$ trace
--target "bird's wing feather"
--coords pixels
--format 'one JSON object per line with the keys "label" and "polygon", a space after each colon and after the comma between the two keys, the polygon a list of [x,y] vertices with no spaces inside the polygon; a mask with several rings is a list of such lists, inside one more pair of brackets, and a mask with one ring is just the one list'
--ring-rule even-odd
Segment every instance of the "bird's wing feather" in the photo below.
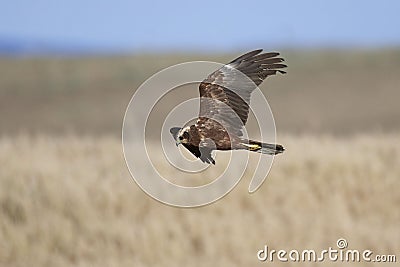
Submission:
{"label": "bird's wing feather", "polygon": [[287,67],[282,63],[284,59],[276,56],[280,54],[275,52],[267,53],[262,53],[261,49],[244,54],[211,74],[200,84],[199,88],[201,101],[199,119],[203,117],[198,123],[204,123],[209,120],[204,119],[204,118],[213,119],[217,121],[233,133],[240,134],[243,125],[247,122],[249,111],[250,100],[251,94],[257,86],[263,82],[268,76],[274,75],[278,72],[283,74],[286,72],[280,69]]}

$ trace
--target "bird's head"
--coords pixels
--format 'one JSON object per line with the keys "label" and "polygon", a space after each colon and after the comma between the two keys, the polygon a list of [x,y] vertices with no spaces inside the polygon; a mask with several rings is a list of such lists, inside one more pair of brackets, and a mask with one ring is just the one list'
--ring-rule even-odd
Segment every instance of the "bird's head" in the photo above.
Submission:
{"label": "bird's head", "polygon": [[171,133],[173,137],[176,142],[176,146],[183,143],[184,144],[189,142],[190,135],[189,134],[190,126],[182,128],[176,127],[174,127],[170,129],[170,133]]}

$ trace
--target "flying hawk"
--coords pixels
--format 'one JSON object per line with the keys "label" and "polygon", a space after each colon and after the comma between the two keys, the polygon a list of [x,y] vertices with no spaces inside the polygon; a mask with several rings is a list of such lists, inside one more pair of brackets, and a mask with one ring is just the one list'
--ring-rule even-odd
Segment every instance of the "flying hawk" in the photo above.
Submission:
{"label": "flying hawk", "polygon": [[[287,73],[281,69],[288,67],[284,64],[280,64],[285,60],[279,57],[279,53],[274,52],[266,53],[261,53],[262,49],[249,52],[237,58],[231,62],[212,73],[199,85],[200,99],[200,110],[199,115],[195,124],[186,126],[182,128],[178,127],[171,128],[170,132],[175,140],[177,146],[181,144],[204,163],[213,163],[215,166],[215,161],[210,154],[214,150],[235,150],[242,149],[270,155],[281,153],[284,151],[283,145],[263,143],[258,141],[248,140],[244,138],[242,130],[248,119],[250,99],[251,93],[269,76],[275,75],[278,72],[282,74]],[[243,73],[246,79],[243,79]]]}

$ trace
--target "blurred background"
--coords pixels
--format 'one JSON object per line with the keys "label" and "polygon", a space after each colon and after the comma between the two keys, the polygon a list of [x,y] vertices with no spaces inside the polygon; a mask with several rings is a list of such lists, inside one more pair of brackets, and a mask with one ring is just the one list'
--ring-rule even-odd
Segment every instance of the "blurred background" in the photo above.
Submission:
{"label": "blurred background", "polygon": [[[371,249],[377,254],[400,254],[399,208],[400,110],[398,105],[400,77],[400,4],[396,1],[303,1],[299,2],[249,1],[238,3],[223,1],[180,2],[176,1],[28,1],[19,0],[0,3],[0,266],[90,266],[203,266],[207,265],[230,266],[258,265],[257,251],[267,245],[275,249],[325,249],[336,244],[338,237],[346,238],[351,249]],[[229,195],[213,205],[196,209],[177,209],[160,204],[143,193],[130,177],[124,163],[120,136],[125,109],[137,87],[153,74],[174,64],[195,60],[206,60],[225,63],[245,52],[259,48],[269,51],[279,51],[289,67],[287,75],[270,78],[260,88],[268,99],[276,121],[278,142],[284,144],[288,151],[276,159],[266,183],[253,195],[248,194],[246,177]]]}

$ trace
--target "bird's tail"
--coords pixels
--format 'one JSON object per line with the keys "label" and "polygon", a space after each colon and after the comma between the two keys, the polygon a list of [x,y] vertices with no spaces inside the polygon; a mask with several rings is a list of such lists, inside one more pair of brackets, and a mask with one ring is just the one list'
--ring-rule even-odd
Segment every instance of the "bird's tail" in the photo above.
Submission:
{"label": "bird's tail", "polygon": [[246,148],[247,150],[259,153],[271,155],[275,155],[281,153],[285,150],[283,146],[278,144],[274,144],[262,143],[257,141],[249,140],[250,141],[246,142],[241,143],[241,144],[245,150]]}

